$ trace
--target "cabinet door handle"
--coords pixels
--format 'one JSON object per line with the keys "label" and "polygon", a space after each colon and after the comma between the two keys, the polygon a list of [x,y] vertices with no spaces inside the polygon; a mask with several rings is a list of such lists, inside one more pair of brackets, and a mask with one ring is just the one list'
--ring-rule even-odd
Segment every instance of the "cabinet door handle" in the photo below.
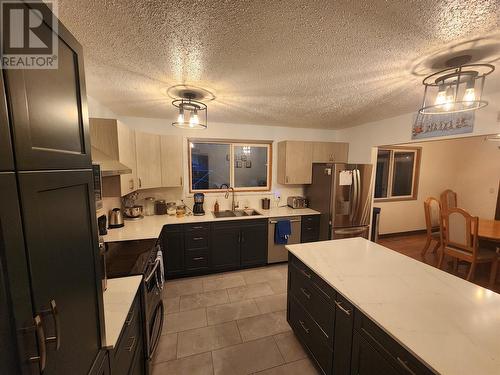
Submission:
{"label": "cabinet door handle", "polygon": [[313,278],[312,277],[312,275],[304,270],[300,270],[302,274],[308,278],[309,279]]}
{"label": "cabinet door handle", "polygon": [[285,179],[286,183],[289,183],[289,178],[287,175]]}
{"label": "cabinet door handle", "polygon": [[31,357],[29,358],[30,362],[39,362],[39,369],[41,374],[45,370],[46,364],[47,353],[46,346],[46,341],[42,321],[40,315],[36,315],[34,318],[34,325],[31,329],[35,328],[35,334],[37,339],[39,354],[38,356]]}
{"label": "cabinet door handle", "polygon": [[49,304],[51,309],[44,310],[39,313],[43,316],[46,315],[52,315],[53,320],[54,324],[54,336],[46,337],[45,341],[48,343],[55,343],[56,351],[59,350],[61,342],[60,325],[58,310],[55,300],[51,300]]}
{"label": "cabinet door handle", "polygon": [[134,336],[132,337],[131,338],[131,343],[129,347],[125,348],[126,351],[130,352],[132,351],[136,341],[136,337]]}
{"label": "cabinet door handle", "polygon": [[335,301],[336,306],[347,315],[350,316],[351,314],[351,310],[345,309],[341,304],[341,302],[337,301]]}
{"label": "cabinet door handle", "polygon": [[245,241],[245,237],[243,232],[241,232],[241,243],[244,243]]}
{"label": "cabinet door handle", "polygon": [[142,182],[141,178],[137,179],[139,180],[139,188],[142,188]]}
{"label": "cabinet door handle", "polygon": [[205,259],[204,257],[196,257],[192,259],[195,261],[199,261]]}
{"label": "cabinet door handle", "polygon": [[194,237],[193,240],[196,241],[202,240],[205,238],[201,237]]}
{"label": "cabinet door handle", "polygon": [[183,184],[183,178],[181,175],[180,180],[180,186],[184,185]]}
{"label": "cabinet door handle", "polygon": [[305,325],[305,323],[301,320],[299,320],[299,322],[301,326],[306,333],[307,334],[311,333],[310,332],[310,328],[309,330]]}
{"label": "cabinet door handle", "polygon": [[412,370],[409,367],[407,361],[406,361],[402,359],[398,356],[397,359],[398,363],[410,374],[415,375],[417,374]]}
{"label": "cabinet door handle", "polygon": [[300,288],[302,292],[308,300],[309,298],[310,300],[311,296],[307,291],[305,288]]}

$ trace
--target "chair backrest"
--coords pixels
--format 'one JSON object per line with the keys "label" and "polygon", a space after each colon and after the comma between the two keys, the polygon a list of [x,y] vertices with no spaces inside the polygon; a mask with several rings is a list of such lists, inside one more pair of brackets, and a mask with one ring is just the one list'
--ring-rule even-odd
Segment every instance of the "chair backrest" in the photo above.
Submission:
{"label": "chair backrest", "polygon": [[440,220],[441,204],[436,198],[432,197],[428,197],[424,202],[424,209],[426,224],[426,228],[428,233],[430,233],[437,228],[439,228],[441,224]]}
{"label": "chair backrest", "polygon": [[457,206],[457,193],[449,189],[443,191],[440,196],[441,205],[441,209],[442,211],[446,211],[449,209],[458,207]]}
{"label": "chair backrest", "polygon": [[457,248],[472,253],[475,257],[478,247],[478,217],[473,217],[465,210],[458,208],[451,208],[446,211],[442,211],[441,215],[442,225],[446,230],[442,232],[442,239],[445,247]]}

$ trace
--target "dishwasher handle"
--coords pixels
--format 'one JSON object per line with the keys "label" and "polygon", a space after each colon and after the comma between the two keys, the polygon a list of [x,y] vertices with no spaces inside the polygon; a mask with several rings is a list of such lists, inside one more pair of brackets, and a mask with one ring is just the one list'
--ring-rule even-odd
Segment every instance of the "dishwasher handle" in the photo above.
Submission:
{"label": "dishwasher handle", "polygon": [[[291,223],[300,222],[302,221],[299,219],[295,219],[297,220],[289,220]],[[276,224],[279,222],[277,221],[271,221],[273,220],[269,221],[269,224]]]}

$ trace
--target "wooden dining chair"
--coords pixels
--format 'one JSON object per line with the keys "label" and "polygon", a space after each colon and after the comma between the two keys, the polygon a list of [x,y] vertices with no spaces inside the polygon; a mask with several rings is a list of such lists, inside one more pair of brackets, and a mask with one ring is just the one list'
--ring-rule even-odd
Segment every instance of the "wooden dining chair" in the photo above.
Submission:
{"label": "wooden dining chair", "polygon": [[457,193],[449,189],[447,189],[441,193],[440,198],[441,206],[441,210],[444,212],[451,208],[456,208],[457,206]]}
{"label": "wooden dining chair", "polygon": [[424,256],[428,250],[432,241],[432,240],[436,240],[436,244],[433,249],[431,253],[435,253],[437,249],[441,246],[441,219],[440,221],[441,206],[440,202],[434,197],[428,197],[424,202],[424,211],[426,226],[426,232],[427,236],[425,245],[421,252],[421,255]]}
{"label": "wooden dining chair", "polygon": [[441,232],[442,251],[439,259],[438,268],[442,267],[444,256],[449,255],[455,259],[467,262],[471,264],[467,277],[469,281],[473,279],[477,263],[491,263],[490,279],[495,279],[498,266],[498,256],[496,252],[489,250],[479,248],[478,230],[479,222],[478,217],[474,217],[464,210],[459,208],[450,208],[445,212],[441,211],[441,227],[447,229]]}

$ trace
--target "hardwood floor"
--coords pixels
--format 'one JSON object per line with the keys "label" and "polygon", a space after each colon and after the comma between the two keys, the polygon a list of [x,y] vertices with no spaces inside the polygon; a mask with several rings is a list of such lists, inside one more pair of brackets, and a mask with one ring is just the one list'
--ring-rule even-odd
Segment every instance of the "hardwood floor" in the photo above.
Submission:
{"label": "hardwood floor", "polygon": [[[415,234],[413,235],[406,235],[390,237],[380,238],[378,242],[380,244],[391,249],[433,266],[436,267],[439,259],[439,249],[436,253],[432,254],[431,251],[435,243],[434,240],[431,244],[430,248],[423,259],[421,255],[421,251],[426,241],[426,234]],[[473,282],[476,284],[495,291],[495,292],[500,293],[500,274],[497,278],[497,281],[492,289],[488,284],[490,272],[490,264],[483,264],[478,266]],[[456,276],[465,279],[470,265],[460,262]],[[444,271],[454,274],[451,258],[446,257],[443,267]]]}

